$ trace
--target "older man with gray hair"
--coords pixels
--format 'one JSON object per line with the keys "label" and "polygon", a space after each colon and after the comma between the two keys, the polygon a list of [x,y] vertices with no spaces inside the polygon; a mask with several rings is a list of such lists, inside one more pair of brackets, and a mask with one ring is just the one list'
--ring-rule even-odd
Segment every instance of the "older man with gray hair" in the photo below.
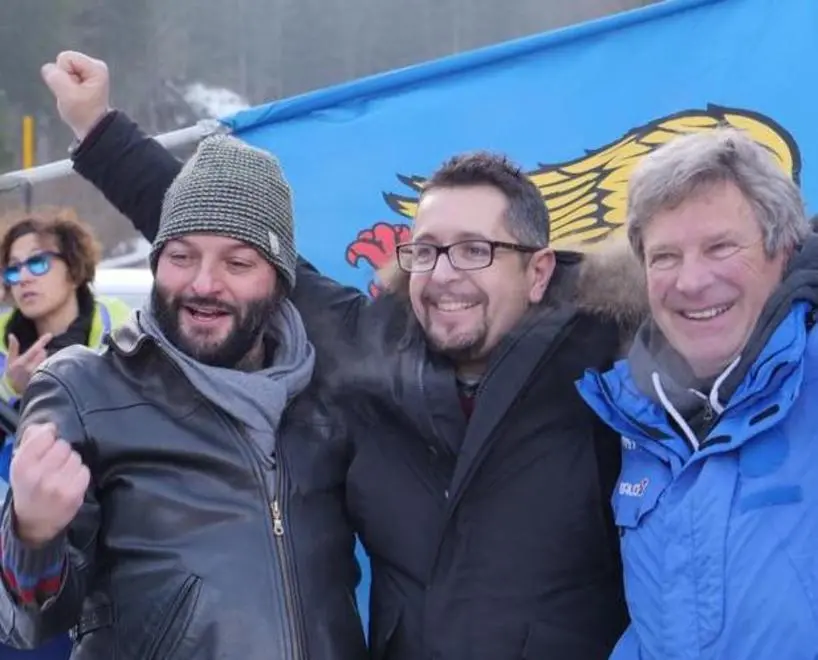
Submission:
{"label": "older man with gray hair", "polygon": [[632,247],[645,268],[651,316],[639,332],[627,358],[605,374],[589,372],[579,384],[580,393],[603,420],[622,435],[623,467],[613,498],[624,563],[627,600],[633,622],[611,656],[616,659],[815,659],[818,655],[818,410],[812,407],[818,399],[818,238],[811,233],[797,186],[762,147],[737,130],[721,129],[679,137],[643,160],[630,181],[628,231]]}

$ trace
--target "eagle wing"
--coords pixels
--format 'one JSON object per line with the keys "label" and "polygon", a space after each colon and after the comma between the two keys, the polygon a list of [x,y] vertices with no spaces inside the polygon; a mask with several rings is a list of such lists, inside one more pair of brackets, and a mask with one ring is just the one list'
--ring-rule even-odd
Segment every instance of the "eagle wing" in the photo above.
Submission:
{"label": "eagle wing", "polygon": [[[754,112],[711,105],[705,110],[685,111],[656,120],[628,132],[622,138],[569,162],[554,164],[541,164],[528,175],[540,191],[549,213],[551,242],[557,247],[573,244],[599,242],[624,227],[626,218],[627,182],[634,168],[641,158],[678,135],[707,130],[727,125],[746,131],[755,140],[769,150],[781,167],[798,183],[800,178],[800,154],[794,139],[786,130],[768,117]],[[400,181],[413,191],[411,195],[384,194],[387,204],[404,218],[414,218],[425,178],[417,176],[399,176]]]}

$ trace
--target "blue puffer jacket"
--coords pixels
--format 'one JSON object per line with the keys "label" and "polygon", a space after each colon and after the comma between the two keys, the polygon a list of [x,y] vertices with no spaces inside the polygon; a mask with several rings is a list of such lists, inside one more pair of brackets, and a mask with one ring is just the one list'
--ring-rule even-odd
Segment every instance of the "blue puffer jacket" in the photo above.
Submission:
{"label": "blue puffer jacket", "polygon": [[603,375],[589,372],[579,384],[580,393],[601,418],[622,435],[623,468],[612,502],[620,531],[627,597],[632,623],[611,657],[617,660],[745,660],[815,660],[818,656],[818,329],[811,329],[810,306],[798,301],[774,331],[732,396],[698,452],[672,424],[662,406],[638,392],[625,360]]}

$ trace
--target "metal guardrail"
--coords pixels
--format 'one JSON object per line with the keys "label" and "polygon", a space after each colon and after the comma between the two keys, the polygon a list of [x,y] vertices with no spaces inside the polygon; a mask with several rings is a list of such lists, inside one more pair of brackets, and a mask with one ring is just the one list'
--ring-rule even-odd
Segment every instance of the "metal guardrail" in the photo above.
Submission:
{"label": "metal guardrail", "polygon": [[[72,162],[69,158],[26,169],[21,169],[0,175],[0,194],[27,186],[68,176],[73,170]],[[153,138],[169,149],[186,146],[216,132],[230,130],[216,119],[201,120],[195,125],[161,134]]]}
{"label": "metal guardrail", "polygon": [[124,255],[120,255],[103,260],[98,264],[98,268],[126,268],[138,266],[148,260],[151,249],[151,243],[141,238],[137,243],[134,251]]}
{"label": "metal guardrail", "polygon": [[[20,189],[23,194],[25,207],[30,207],[34,185],[67,176],[73,172],[73,165],[71,159],[63,159],[31,168],[13,171],[0,175],[0,194]],[[217,132],[225,132],[230,129],[216,119],[205,119],[192,126],[168,132],[154,137],[162,145],[171,150],[189,145]],[[133,253],[115,257],[105,260],[98,265],[102,268],[132,267],[142,263],[149,257],[150,245],[145,241],[141,241]],[[0,427],[3,420],[0,416]]]}

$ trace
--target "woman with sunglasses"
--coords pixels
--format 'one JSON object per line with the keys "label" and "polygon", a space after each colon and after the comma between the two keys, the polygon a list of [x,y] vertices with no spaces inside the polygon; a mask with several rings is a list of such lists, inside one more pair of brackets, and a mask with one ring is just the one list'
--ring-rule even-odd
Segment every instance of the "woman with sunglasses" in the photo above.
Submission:
{"label": "woman with sunglasses", "polygon": [[0,316],[0,366],[3,376],[0,386],[0,396],[15,407],[34,371],[45,358],[68,345],[80,344],[99,349],[105,335],[128,318],[130,311],[121,301],[95,299],[91,287],[101,252],[100,247],[90,230],[65,210],[45,210],[38,213],[26,215],[10,223],[0,242],[0,265],[6,297],[13,309]]}
{"label": "woman with sunglasses", "polygon": [[[0,397],[16,408],[32,374],[39,364],[55,352],[72,344],[80,344],[99,349],[104,336],[128,318],[130,311],[124,303],[113,299],[95,299],[91,287],[101,250],[91,231],[67,211],[44,210],[11,220],[0,242],[0,266],[7,303],[13,308],[0,316]],[[33,651],[17,651],[0,644],[0,658],[26,660],[66,660],[72,650],[69,636],[62,636]],[[0,488],[7,486],[13,441],[7,440],[0,453]]]}

